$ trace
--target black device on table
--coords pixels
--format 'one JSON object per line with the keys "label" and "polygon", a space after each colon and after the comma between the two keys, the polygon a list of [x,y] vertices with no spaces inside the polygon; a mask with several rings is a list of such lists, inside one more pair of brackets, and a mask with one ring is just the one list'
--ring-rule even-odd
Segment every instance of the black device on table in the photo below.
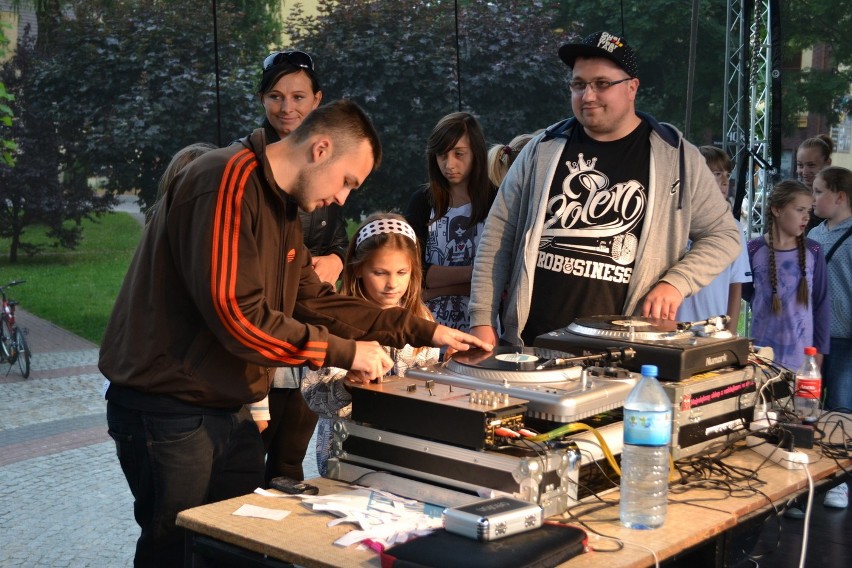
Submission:
{"label": "black device on table", "polygon": [[319,491],[318,487],[311,485],[299,480],[284,476],[273,478],[270,482],[270,487],[291,495],[301,494],[310,495],[316,495]]}

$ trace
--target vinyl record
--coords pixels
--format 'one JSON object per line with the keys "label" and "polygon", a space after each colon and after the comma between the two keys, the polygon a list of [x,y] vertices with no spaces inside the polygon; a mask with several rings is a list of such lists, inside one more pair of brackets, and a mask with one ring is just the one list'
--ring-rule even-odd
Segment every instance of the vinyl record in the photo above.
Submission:
{"label": "vinyl record", "polygon": [[635,332],[646,332],[669,333],[678,331],[677,323],[671,320],[637,316],[611,315],[604,316],[592,316],[583,318],[579,318],[574,322],[577,326],[608,331],[629,331],[632,326]]}
{"label": "vinyl record", "polygon": [[572,358],[572,354],[546,348],[520,348],[508,346],[498,346],[493,351],[473,350],[455,353],[445,364],[449,371],[468,377],[496,383],[549,383],[562,382],[577,378],[583,368],[578,365],[569,363],[557,365],[549,365],[545,368],[537,368],[553,359]]}
{"label": "vinyl record", "polygon": [[478,349],[454,353],[452,360],[462,365],[475,367],[481,369],[508,371],[534,371],[544,358],[538,354],[538,349],[525,347],[521,348],[509,346],[497,346],[491,352]]}

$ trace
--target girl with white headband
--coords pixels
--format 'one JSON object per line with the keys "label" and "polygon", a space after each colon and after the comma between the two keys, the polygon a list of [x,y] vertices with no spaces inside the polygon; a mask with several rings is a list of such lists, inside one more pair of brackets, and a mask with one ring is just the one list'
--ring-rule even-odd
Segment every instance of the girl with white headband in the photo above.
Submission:
{"label": "girl with white headband", "polygon": [[[383,308],[402,307],[423,318],[432,319],[431,313],[421,299],[421,285],[422,281],[421,256],[414,230],[401,216],[387,213],[369,216],[357,230],[348,248],[343,273],[342,294],[360,297]],[[331,427],[334,417],[348,417],[351,411],[349,385],[364,382],[356,373],[335,367],[325,367],[315,371],[308,371],[302,383],[302,392],[309,407],[319,415],[316,448],[318,469],[321,475],[326,475],[332,435]],[[438,362],[439,349],[431,347],[415,348],[408,345],[401,349],[385,347],[395,365],[389,374],[404,376],[409,367],[427,365]]]}

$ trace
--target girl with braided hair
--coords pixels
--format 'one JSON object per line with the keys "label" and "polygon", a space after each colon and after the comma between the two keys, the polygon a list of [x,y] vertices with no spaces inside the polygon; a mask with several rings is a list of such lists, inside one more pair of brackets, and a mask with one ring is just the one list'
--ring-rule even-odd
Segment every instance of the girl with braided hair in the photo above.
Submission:
{"label": "girl with braided hair", "polygon": [[794,371],[800,367],[804,358],[803,351],[806,346],[816,346],[818,363],[829,348],[830,305],[827,290],[827,276],[825,259],[820,244],[804,237],[804,233],[814,201],[809,188],[797,180],[787,179],[776,184],[768,198],[769,214],[766,219],[765,234],[749,241],[747,248],[754,282],[744,285],[743,296],[751,304],[752,314],[751,335],[756,345],[773,347],[776,362]]}

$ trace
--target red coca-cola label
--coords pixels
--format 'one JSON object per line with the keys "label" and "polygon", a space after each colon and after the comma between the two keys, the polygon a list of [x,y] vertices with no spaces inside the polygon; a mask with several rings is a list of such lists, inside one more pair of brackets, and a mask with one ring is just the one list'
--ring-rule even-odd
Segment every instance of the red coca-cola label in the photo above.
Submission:
{"label": "red coca-cola label", "polygon": [[796,382],[796,396],[803,398],[812,398],[821,399],[821,379],[817,378],[798,378]]}

